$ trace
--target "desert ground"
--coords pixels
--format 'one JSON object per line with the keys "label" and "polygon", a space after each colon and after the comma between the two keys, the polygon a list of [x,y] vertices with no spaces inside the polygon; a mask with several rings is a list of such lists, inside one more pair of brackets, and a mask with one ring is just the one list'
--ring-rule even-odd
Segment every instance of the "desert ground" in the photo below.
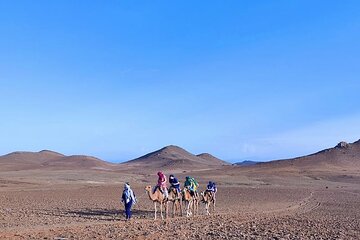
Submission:
{"label": "desert ground", "polygon": [[[255,177],[246,170],[234,169],[197,172],[191,173],[200,180],[201,188],[204,188],[205,180],[217,173],[218,184],[217,209],[209,216],[205,216],[204,205],[200,205],[199,215],[192,217],[170,217],[166,220],[154,220],[153,205],[144,191],[144,186],[156,181],[156,176],[125,175],[120,172],[112,173],[98,171],[88,172],[60,171],[46,174],[35,171],[28,171],[13,173],[5,172],[1,174],[0,214],[1,239],[148,239],[308,239],[360,239],[360,200],[359,176],[347,177],[335,179],[331,176],[328,180],[325,175],[321,178],[298,176],[291,174],[287,176],[278,176],[260,175]],[[122,184],[127,178],[131,181],[139,202],[134,208],[132,221],[126,222],[123,215],[123,208],[120,202]]]}
{"label": "desert ground", "polygon": [[[144,190],[145,185],[153,185],[157,182],[156,170],[148,168],[140,169],[125,165],[113,170],[97,169],[31,169],[15,170],[6,168],[0,172],[0,239],[214,239],[360,239],[360,170],[352,162],[352,166],[326,165],[310,168],[305,164],[303,168],[295,164],[267,164],[243,167],[243,166],[224,165],[214,166],[210,168],[178,171],[177,176],[183,181],[186,175],[192,175],[200,181],[200,190],[204,190],[207,181],[211,179],[217,182],[218,188],[216,209],[208,217],[205,213],[204,204],[200,204],[199,214],[191,217],[170,215],[167,219],[154,221],[154,207]],[[138,199],[138,204],[133,207],[133,220],[125,222],[123,206],[120,202],[123,185],[126,181],[130,182]],[[172,170],[164,170],[168,176]]]}

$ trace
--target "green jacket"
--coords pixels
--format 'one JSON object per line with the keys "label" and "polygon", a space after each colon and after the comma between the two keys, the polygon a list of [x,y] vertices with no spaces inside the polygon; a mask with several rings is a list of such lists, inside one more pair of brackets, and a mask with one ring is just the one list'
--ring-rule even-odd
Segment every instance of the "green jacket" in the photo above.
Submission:
{"label": "green jacket", "polygon": [[185,187],[189,187],[188,186],[192,189],[190,190],[194,190],[194,192],[199,185],[197,181],[193,178],[192,177],[188,179],[187,179],[184,184]]}

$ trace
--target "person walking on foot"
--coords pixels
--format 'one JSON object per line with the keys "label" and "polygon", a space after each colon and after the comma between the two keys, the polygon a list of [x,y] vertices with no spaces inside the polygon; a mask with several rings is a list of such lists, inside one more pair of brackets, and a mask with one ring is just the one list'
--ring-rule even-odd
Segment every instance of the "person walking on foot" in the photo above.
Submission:
{"label": "person walking on foot", "polygon": [[133,204],[136,204],[137,200],[133,191],[130,187],[130,185],[129,183],[125,183],[124,186],[124,188],[122,196],[122,200],[120,200],[124,203],[125,209],[126,219],[127,221],[131,219],[132,214],[131,212],[131,208]]}

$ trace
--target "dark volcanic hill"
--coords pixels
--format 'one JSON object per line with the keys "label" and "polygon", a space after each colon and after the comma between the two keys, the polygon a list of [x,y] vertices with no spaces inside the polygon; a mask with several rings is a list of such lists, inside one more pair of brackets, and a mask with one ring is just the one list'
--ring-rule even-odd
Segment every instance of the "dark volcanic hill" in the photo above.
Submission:
{"label": "dark volcanic hill", "polygon": [[250,166],[255,165],[261,162],[252,161],[248,160],[244,160],[246,161],[238,162],[234,163],[234,165],[245,166]]}
{"label": "dark volcanic hill", "polygon": [[341,169],[360,170],[360,140],[352,143],[341,142],[332,148],[326,149],[313,154],[301,157],[294,158],[292,159],[280,160],[257,164],[256,166],[269,167],[294,167],[299,169],[312,170],[324,170]]}
{"label": "dark volcanic hill", "polygon": [[203,169],[211,167],[222,166],[228,163],[216,158],[209,154],[201,154],[197,156],[177,146],[170,145],[159,150],[150,153],[125,163],[122,165],[137,167],[141,167],[155,169],[179,169],[183,170],[196,169]]}
{"label": "dark volcanic hill", "polygon": [[0,157],[0,171],[16,171],[20,170],[41,169],[69,169],[73,170],[88,169],[109,169],[115,165],[93,157],[78,155],[70,156],[66,156],[62,154],[48,150],[44,150],[39,152],[14,152]]}

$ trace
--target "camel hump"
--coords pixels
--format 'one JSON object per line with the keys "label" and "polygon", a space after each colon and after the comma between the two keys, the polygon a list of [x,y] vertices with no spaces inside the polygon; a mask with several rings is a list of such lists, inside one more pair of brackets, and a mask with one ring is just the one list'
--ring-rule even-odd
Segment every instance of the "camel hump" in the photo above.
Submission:
{"label": "camel hump", "polygon": [[153,192],[158,194],[158,196],[161,196],[164,202],[168,200],[168,190],[165,188],[163,191],[159,186],[155,186]]}

